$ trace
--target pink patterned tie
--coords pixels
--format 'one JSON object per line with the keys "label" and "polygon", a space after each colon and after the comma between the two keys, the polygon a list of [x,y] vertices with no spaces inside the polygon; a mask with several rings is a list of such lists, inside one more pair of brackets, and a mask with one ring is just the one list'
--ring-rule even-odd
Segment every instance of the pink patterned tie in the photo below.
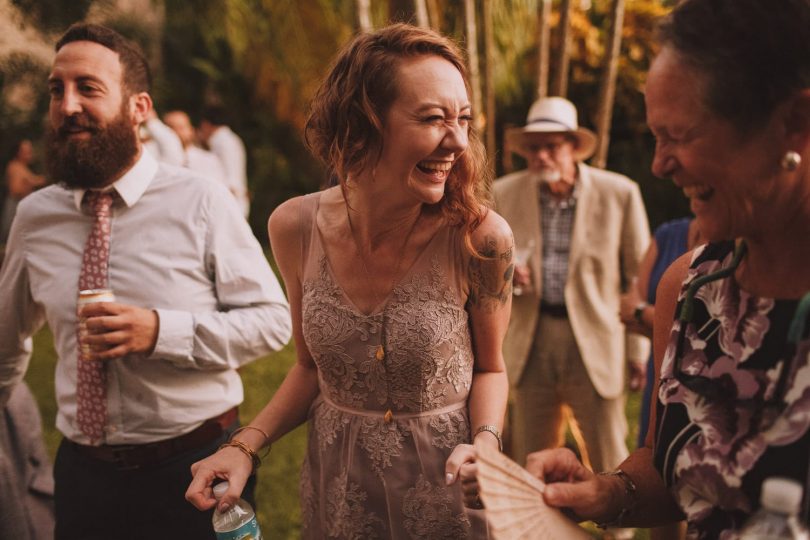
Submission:
{"label": "pink patterned tie", "polygon": [[[110,243],[110,218],[113,196],[112,192],[87,191],[85,200],[94,217],[94,222],[85,246],[79,280],[79,290],[108,288],[108,266]],[[80,430],[94,442],[102,440],[103,428],[106,422],[106,371],[104,361],[89,360],[87,356],[90,351],[78,345],[77,378],[77,420]],[[76,335],[80,338],[80,327]]]}

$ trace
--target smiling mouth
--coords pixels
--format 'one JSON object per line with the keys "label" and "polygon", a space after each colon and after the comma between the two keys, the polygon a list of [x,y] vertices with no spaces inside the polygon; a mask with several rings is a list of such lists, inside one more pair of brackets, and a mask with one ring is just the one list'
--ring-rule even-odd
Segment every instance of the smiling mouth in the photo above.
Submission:
{"label": "smiling mouth", "polygon": [[710,187],[702,185],[694,185],[690,186],[687,186],[682,189],[686,197],[691,198],[689,199],[695,198],[702,201],[706,201],[710,199],[714,194],[715,190]]}
{"label": "smiling mouth", "polygon": [[438,180],[445,180],[453,166],[453,161],[426,161],[418,162],[417,167],[422,173],[433,177]]}
{"label": "smiling mouth", "polygon": [[89,127],[67,126],[68,127],[63,127],[58,130],[59,136],[63,139],[69,139],[77,137],[88,136],[92,136],[95,130]]}
{"label": "smiling mouth", "polygon": [[66,138],[84,133],[90,134],[91,135],[97,131],[98,131],[97,126],[91,119],[82,115],[73,115],[64,119],[63,123],[59,126],[58,131],[59,135]]}

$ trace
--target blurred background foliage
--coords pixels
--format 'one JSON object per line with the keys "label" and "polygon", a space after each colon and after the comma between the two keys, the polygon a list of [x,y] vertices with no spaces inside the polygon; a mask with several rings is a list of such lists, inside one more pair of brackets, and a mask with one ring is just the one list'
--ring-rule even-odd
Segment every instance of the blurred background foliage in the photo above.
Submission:
{"label": "blurred background foliage", "polygon": [[[266,244],[265,220],[278,204],[289,197],[318,189],[325,181],[322,167],[308,154],[301,137],[310,99],[335,52],[352,37],[357,28],[356,0],[0,0],[0,155],[6,162],[13,142],[25,136],[41,142],[47,115],[46,77],[53,54],[52,44],[70,23],[82,20],[105,23],[140,43],[154,68],[153,96],[158,113],[178,108],[189,112],[195,123],[204,104],[217,103],[226,106],[232,127],[245,141],[249,155],[249,184],[253,197],[250,222],[259,239]],[[675,0],[626,0],[625,14],[608,167],[634,178],[641,186],[652,225],[689,213],[685,199],[669,183],[652,178],[649,170],[654,142],[644,124],[643,83],[654,50],[654,19],[665,13]],[[535,94],[537,63],[537,30],[538,0],[490,0],[495,51],[492,69],[496,100],[496,173],[523,165],[516,156],[505,156],[500,148],[505,127],[522,124]],[[579,106],[582,125],[594,127],[599,81],[612,0],[574,0],[568,97]],[[464,44],[464,13],[462,1],[429,0],[433,26]],[[371,0],[371,22],[378,27],[393,21],[415,21],[413,0]],[[552,59],[559,44],[557,2],[552,10]],[[482,25],[479,21],[479,51],[484,49]]]}

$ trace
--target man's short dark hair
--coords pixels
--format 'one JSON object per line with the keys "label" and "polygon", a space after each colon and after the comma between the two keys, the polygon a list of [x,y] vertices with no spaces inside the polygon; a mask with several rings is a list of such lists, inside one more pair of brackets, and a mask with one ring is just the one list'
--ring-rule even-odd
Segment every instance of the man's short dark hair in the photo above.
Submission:
{"label": "man's short dark hair", "polygon": [[130,93],[149,92],[151,87],[151,74],[146,58],[139,46],[112,29],[96,24],[78,23],[71,25],[57,42],[55,48],[57,52],[66,44],[79,41],[88,41],[97,43],[117,53],[122,67],[122,84]]}

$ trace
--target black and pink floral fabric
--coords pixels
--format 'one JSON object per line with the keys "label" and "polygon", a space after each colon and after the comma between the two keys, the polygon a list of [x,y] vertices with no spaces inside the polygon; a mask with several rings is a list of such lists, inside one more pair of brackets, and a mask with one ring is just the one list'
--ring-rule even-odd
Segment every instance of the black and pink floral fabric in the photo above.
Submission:
{"label": "black and pink floral fabric", "polygon": [[[748,516],[757,509],[761,482],[770,476],[788,476],[807,484],[810,455],[810,340],[805,338],[796,345],[788,343],[788,331],[799,301],[756,297],[740,289],[732,277],[708,283],[699,289],[695,296],[693,320],[689,323],[675,322],[662,366],[658,397],[655,463],[689,521],[688,538],[731,539]],[[729,265],[733,254],[733,243],[707,245],[697,251],[681,292],[680,303],[691,281]],[[677,376],[676,370],[687,376],[701,376],[706,383],[717,387],[718,392],[702,392],[688,388]],[[677,342],[683,340],[680,362],[676,361]]]}

